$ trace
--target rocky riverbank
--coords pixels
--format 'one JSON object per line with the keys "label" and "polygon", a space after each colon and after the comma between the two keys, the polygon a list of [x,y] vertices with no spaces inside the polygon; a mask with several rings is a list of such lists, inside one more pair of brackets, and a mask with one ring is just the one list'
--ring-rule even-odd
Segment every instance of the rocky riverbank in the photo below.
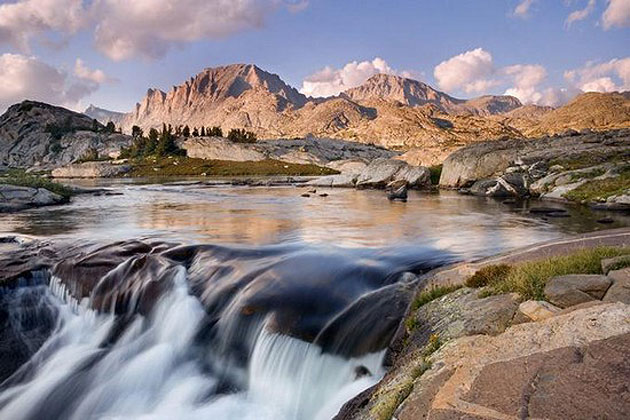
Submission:
{"label": "rocky riverbank", "polygon": [[[629,374],[630,316],[630,230],[619,230],[568,240],[569,247],[560,242],[530,248],[485,261],[473,267],[469,265],[440,270],[425,277],[423,283],[432,286],[419,292],[389,349],[388,363],[391,367],[384,379],[346,404],[337,416],[337,420],[361,419],[482,418],[623,418],[630,408],[630,395],[625,385]],[[564,252],[577,244],[588,247],[568,255]],[[589,247],[609,243],[616,247],[600,248]],[[560,255],[549,258],[542,255]]]}
{"label": "rocky riverbank", "polygon": [[440,188],[457,188],[463,193],[489,197],[510,197],[514,198],[535,197],[552,200],[571,201],[602,208],[627,211],[630,207],[630,130],[618,130],[604,133],[584,132],[572,132],[562,136],[548,137],[536,140],[514,140],[479,143],[459,150],[445,160],[440,181]]}

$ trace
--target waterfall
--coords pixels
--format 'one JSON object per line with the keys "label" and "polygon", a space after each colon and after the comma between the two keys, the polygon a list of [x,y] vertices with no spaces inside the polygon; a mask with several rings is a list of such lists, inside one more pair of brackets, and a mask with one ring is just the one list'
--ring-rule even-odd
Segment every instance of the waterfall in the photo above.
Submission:
{"label": "waterfall", "polygon": [[[3,304],[11,309],[12,326],[18,341],[25,325],[39,322],[42,310],[51,321],[46,341],[33,346],[27,361],[0,385],[0,418],[29,420],[48,419],[194,419],[321,420],[333,418],[345,401],[377,382],[385,374],[382,365],[387,343],[382,336],[392,336],[412,295],[413,283],[393,264],[364,255],[359,258],[345,258],[337,252],[313,254],[298,250],[245,251],[218,247],[170,248],[157,254],[152,246],[136,242],[99,248],[91,254],[66,259],[35,283],[0,291]],[[37,310],[20,311],[25,302]],[[434,255],[428,267],[440,259]]]}

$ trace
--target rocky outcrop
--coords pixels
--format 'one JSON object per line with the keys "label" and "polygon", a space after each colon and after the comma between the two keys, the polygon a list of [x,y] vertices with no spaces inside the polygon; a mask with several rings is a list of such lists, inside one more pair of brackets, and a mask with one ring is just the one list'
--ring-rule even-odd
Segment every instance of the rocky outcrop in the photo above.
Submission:
{"label": "rocky outcrop", "polygon": [[131,166],[124,164],[115,164],[105,161],[103,162],[86,162],[73,164],[52,170],[52,176],[55,178],[103,178],[120,176],[125,174],[131,170]]}
{"label": "rocky outcrop", "polygon": [[180,145],[187,153],[188,157],[208,159],[243,161],[255,161],[270,159],[299,164],[313,164],[330,167],[341,172],[356,172],[368,162],[377,158],[389,158],[395,156],[396,153],[376,146],[341,140],[311,138],[290,140],[286,139],[261,141],[251,144],[235,143],[222,138],[212,137],[192,137],[181,141]]}
{"label": "rocky outcrop", "polygon": [[46,206],[60,204],[67,202],[67,199],[44,188],[36,188],[16,186],[5,184],[0,184],[0,213],[5,212],[17,211],[29,208]]}
{"label": "rocky outcrop", "polygon": [[603,301],[614,302],[621,302],[630,305],[630,267],[618,270],[610,271],[608,274],[609,279],[612,280],[612,284],[603,298]]}
{"label": "rocky outcrop", "polygon": [[610,209],[626,209],[630,207],[630,129],[604,133],[587,132],[580,134],[574,133],[563,136],[533,140],[516,140],[481,143],[463,148],[452,154],[445,160],[439,185],[444,188],[458,188],[475,195],[493,197],[518,197],[533,196],[548,199],[588,202]]}
{"label": "rocky outcrop", "polygon": [[425,188],[430,187],[431,183],[430,178],[430,172],[428,168],[419,166],[412,166],[400,160],[378,158],[374,160],[360,172],[356,173],[343,173],[339,175],[331,175],[322,177],[308,182],[307,185],[327,187],[366,188],[377,188],[382,189],[392,182],[401,181],[405,182],[409,188]]}
{"label": "rocky outcrop", "polygon": [[96,150],[100,155],[105,156],[118,151],[131,143],[131,137],[120,134],[106,133],[103,125],[85,115],[76,113],[63,108],[32,101],[25,101],[9,108],[0,118],[0,166],[19,167],[37,167],[41,169],[48,169],[69,164],[85,155],[89,150]]}

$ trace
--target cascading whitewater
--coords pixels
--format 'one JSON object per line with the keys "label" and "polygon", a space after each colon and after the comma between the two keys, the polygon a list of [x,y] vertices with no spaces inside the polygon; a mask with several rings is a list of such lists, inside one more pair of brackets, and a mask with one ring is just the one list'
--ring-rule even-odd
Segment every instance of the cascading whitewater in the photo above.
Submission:
{"label": "cascading whitewater", "polygon": [[[352,307],[364,311],[370,296],[382,289],[408,302],[411,286],[398,280],[410,264],[355,254],[351,264],[337,251],[328,253],[291,249],[234,250],[223,247],[179,247],[125,243],[108,246],[67,258],[50,268],[51,274],[46,288],[44,275],[33,284],[3,291],[6,305],[12,305],[30,294],[36,295],[53,325],[47,339],[0,387],[0,417],[15,419],[145,419],[328,419],[335,415],[342,403],[378,380],[383,373],[382,362],[386,346],[376,337],[355,338],[346,326],[371,320],[354,316]],[[390,308],[389,321],[381,328],[373,321],[375,335],[398,323],[403,312]],[[435,266],[440,258],[424,250],[424,267]],[[382,318],[382,307],[375,306],[374,320]],[[353,348],[339,342],[349,340]]]}

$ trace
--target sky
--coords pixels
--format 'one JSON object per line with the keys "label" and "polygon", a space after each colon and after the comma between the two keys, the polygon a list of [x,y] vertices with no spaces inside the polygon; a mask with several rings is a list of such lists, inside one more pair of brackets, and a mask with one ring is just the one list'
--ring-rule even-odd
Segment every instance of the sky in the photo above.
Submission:
{"label": "sky", "polygon": [[420,80],[452,95],[465,98],[489,94],[512,94],[525,103],[559,106],[580,92],[630,90],[630,0],[0,0],[0,111],[23,99],[35,99],[82,111],[89,103],[116,111],[130,111],[150,87],[167,90],[208,67],[236,63],[252,63],[278,76],[308,96],[330,96],[359,85],[375,73],[391,73]]}

